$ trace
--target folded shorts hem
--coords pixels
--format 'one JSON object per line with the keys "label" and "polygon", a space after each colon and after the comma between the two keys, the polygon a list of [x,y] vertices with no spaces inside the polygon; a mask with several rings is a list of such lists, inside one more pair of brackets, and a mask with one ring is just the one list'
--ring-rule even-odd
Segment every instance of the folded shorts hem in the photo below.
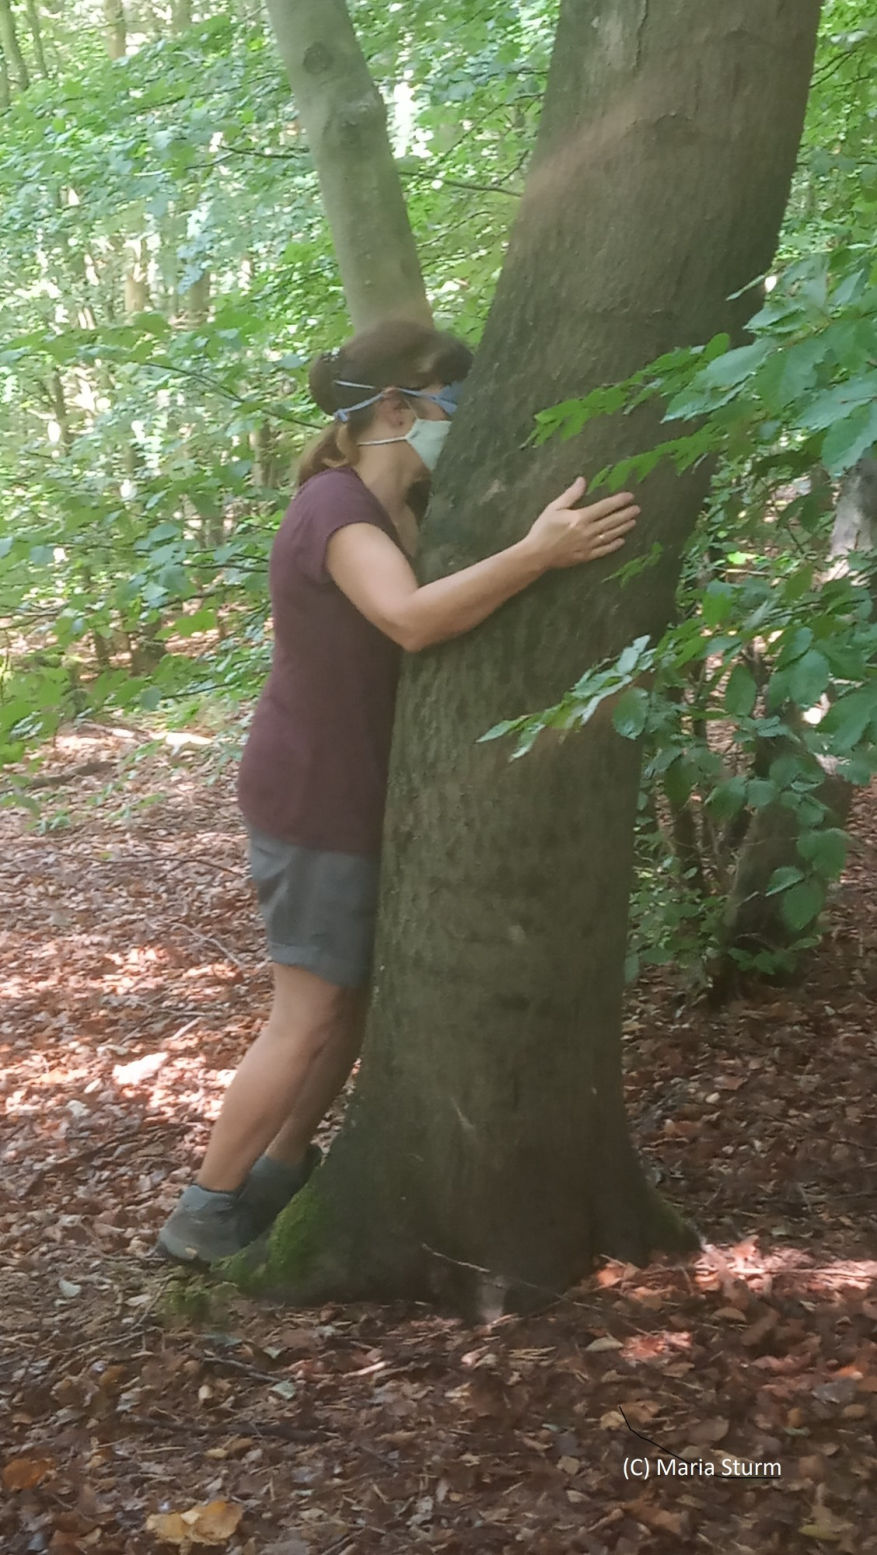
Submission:
{"label": "folded shorts hem", "polygon": [[298,966],[320,977],[331,984],[344,987],[360,987],[369,981],[369,967],[351,967],[350,963],[341,960],[324,951],[308,946],[297,946],[268,941],[268,956],[273,963],[288,966]]}

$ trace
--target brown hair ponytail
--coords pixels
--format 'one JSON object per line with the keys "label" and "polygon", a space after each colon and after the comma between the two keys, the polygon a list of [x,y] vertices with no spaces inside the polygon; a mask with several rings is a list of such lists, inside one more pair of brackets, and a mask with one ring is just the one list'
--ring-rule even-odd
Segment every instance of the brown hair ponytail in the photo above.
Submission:
{"label": "brown hair ponytail", "polygon": [[313,476],[325,470],[355,465],[358,457],[358,448],[351,437],[349,428],[345,423],[333,421],[329,426],[308,443],[300,456],[297,473],[298,485],[302,485]]}
{"label": "brown hair ponytail", "polygon": [[448,384],[465,378],[472,364],[472,353],[466,345],[454,337],[408,320],[388,320],[355,336],[335,351],[324,353],[314,360],[309,371],[309,388],[314,401],[327,414],[336,417],[339,410],[350,409],[345,420],[337,419],[304,450],[298,466],[298,486],[324,470],[355,465],[359,457],[358,440],[372,420],[375,408],[349,409],[378,391],[391,386],[422,388],[433,382]]}

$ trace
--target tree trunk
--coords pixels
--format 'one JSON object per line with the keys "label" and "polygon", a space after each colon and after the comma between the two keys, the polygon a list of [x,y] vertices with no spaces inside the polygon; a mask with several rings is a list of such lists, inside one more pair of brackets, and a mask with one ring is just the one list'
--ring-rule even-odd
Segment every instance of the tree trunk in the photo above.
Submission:
{"label": "tree trunk", "polygon": [[211,286],[211,274],[209,269],[203,269],[197,279],[190,285],[185,294],[185,317],[187,325],[194,326],[206,322],[209,314]]}
{"label": "tree trunk", "polygon": [[[830,555],[842,566],[843,558],[855,552],[877,552],[877,458],[866,457],[859,460],[843,480],[839,494],[830,546]],[[877,594],[875,594],[875,609],[877,609]]]}
{"label": "tree trunk", "polygon": [[386,107],[372,79],[343,0],[268,0],[268,9],[319,178],[322,196],[354,329],[366,327],[389,315],[406,316],[432,322],[419,261],[387,132]]}
{"label": "tree trunk", "polygon": [[149,309],[151,302],[149,286],[149,254],[144,238],[128,239],[125,248],[125,265],[123,285],[124,313],[129,316]]}
{"label": "tree trunk", "polygon": [[192,25],[192,7],[191,0],[172,0],[171,15],[173,33],[180,34]]}
{"label": "tree trunk", "polygon": [[38,72],[44,79],[48,79],[49,72],[42,41],[42,30],[37,0],[26,0],[26,6],[31,36]]}
{"label": "tree trunk", "polygon": [[116,60],[124,57],[127,49],[127,41],[126,24],[123,0],[103,0],[103,6],[106,31],[108,53],[111,60]]}
{"label": "tree trunk", "polygon": [[11,86],[5,53],[0,42],[0,112],[5,112],[11,104]]}
{"label": "tree trunk", "polygon": [[29,75],[19,42],[15,20],[12,10],[10,0],[0,0],[0,43],[9,71],[15,78],[21,90],[28,89],[30,82]]}
{"label": "tree trunk", "polygon": [[[594,662],[639,634],[659,635],[672,608],[680,550],[703,500],[708,477],[658,470],[641,488],[640,546],[663,545],[661,562],[621,590],[609,580],[618,560],[548,575],[469,635],[406,661],[395,729],[372,1006],[362,1068],[347,1120],[323,1167],[280,1219],[262,1264],[245,1276],[300,1301],[373,1296],[433,1297],[473,1316],[522,1308],[579,1279],[600,1251],[643,1262],[653,1248],[691,1246],[696,1238],[648,1184],[629,1141],[623,1107],[620,1039],[623,971],[639,765],[637,746],[615,735],[608,713],[567,739],[544,733],[529,756],[510,763],[507,742],[475,743],[496,720],[551,705]],[[818,0],[728,0],[721,8],[693,0],[563,0],[536,154],[483,342],[439,471],[424,534],[423,576],[455,570],[511,541],[573,475],[650,444],[661,434],[653,407],[591,426],[579,441],[526,448],[537,409],[622,377],[670,347],[738,328],[752,302],[726,300],[765,270],[773,255],[801,131],[818,19]]]}

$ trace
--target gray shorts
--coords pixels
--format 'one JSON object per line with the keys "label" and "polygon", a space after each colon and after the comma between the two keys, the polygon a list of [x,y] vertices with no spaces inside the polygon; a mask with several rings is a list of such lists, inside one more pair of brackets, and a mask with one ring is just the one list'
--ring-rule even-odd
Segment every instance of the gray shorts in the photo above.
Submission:
{"label": "gray shorts", "polygon": [[378,857],[312,849],[289,843],[248,827],[250,873],[257,892],[272,962],[301,967],[338,986],[357,987],[369,982],[374,942],[380,861]]}

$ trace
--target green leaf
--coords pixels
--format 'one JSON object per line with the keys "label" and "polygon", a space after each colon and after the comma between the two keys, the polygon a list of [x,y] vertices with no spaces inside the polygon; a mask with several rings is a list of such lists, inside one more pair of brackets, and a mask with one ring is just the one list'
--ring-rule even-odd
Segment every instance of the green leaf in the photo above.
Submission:
{"label": "green leaf", "polygon": [[779,793],[777,785],[768,779],[755,778],[748,781],[747,789],[747,803],[756,810],[762,809],[776,800]]}
{"label": "green leaf", "polygon": [[824,903],[825,891],[822,884],[815,880],[804,880],[790,888],[783,896],[781,907],[783,917],[788,926],[795,931],[803,929],[817,917]]}
{"label": "green leaf", "polygon": [[833,425],[823,441],[821,448],[821,458],[830,475],[836,478],[841,476],[857,462],[877,441],[877,397],[872,403],[860,405],[850,414]]}
{"label": "green leaf", "polygon": [[792,886],[804,880],[804,871],[795,866],[781,866],[775,870],[771,876],[765,894],[766,898],[788,890]]}
{"label": "green leaf", "polygon": [[807,626],[795,626],[788,635],[783,639],[781,649],[777,657],[777,666],[783,668],[787,667],[803,656],[812,644],[814,635],[812,629]]}
{"label": "green leaf", "polygon": [[775,348],[772,340],[760,339],[749,345],[731,350],[713,360],[700,375],[701,381],[707,385],[722,388],[736,387],[748,379]]}
{"label": "green leaf", "polygon": [[869,726],[877,708],[877,685],[851,691],[836,701],[825,716],[820,727],[823,732],[830,735],[832,750],[837,754],[847,754],[862,738]]}
{"label": "green leaf", "polygon": [[798,839],[797,848],[802,857],[811,863],[817,874],[828,879],[839,876],[844,868],[848,846],[848,836],[843,830],[836,828],[826,828],[805,833]]}
{"label": "green leaf", "polygon": [[752,713],[757,697],[758,688],[752,675],[745,665],[739,664],[732,671],[725,689],[724,704],[728,712],[737,717],[745,717]]}
{"label": "green leaf", "polygon": [[711,812],[717,819],[726,820],[738,813],[745,803],[747,783],[743,775],[736,775],[715,788],[706,802]]}
{"label": "green leaf", "polygon": [[500,721],[476,739],[476,743],[485,743],[502,737],[521,728],[525,721],[524,716],[516,719]]}
{"label": "green leaf", "polygon": [[684,755],[677,755],[666,768],[663,774],[663,786],[668,799],[673,804],[684,805],[688,800],[694,786],[694,772],[691,765]]}
{"label": "green leaf", "polygon": [[624,648],[617,661],[616,669],[619,676],[627,676],[640,664],[650,640],[648,636],[641,636]]}
{"label": "green leaf", "polygon": [[645,728],[650,700],[649,693],[640,687],[630,687],[620,698],[613,712],[613,724],[618,733],[629,739],[634,739],[640,736]]}
{"label": "green leaf", "polygon": [[851,416],[855,408],[874,404],[877,399],[877,370],[836,385],[817,396],[799,416],[800,425],[807,430],[818,431],[827,429]]}
{"label": "green leaf", "polygon": [[728,618],[733,607],[734,591],[730,585],[714,580],[707,587],[702,597],[701,608],[704,621],[710,627],[719,625]]}
{"label": "green leaf", "polygon": [[801,756],[790,753],[786,753],[772,760],[769,770],[770,779],[780,789],[784,789],[792,785],[807,769],[805,762]]}
{"label": "green leaf", "polygon": [[788,675],[789,691],[792,698],[800,707],[809,707],[815,704],[826,688],[830,679],[830,667],[824,655],[816,649],[809,649],[792,667]]}

